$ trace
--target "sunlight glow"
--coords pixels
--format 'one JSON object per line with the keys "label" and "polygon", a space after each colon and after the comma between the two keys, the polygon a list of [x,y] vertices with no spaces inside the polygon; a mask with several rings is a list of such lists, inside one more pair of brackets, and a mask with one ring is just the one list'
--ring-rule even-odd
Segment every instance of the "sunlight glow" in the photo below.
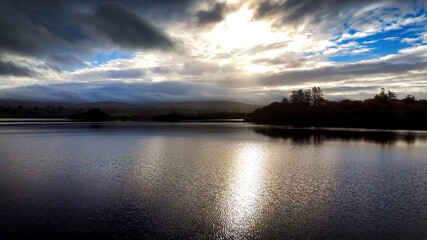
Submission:
{"label": "sunlight glow", "polygon": [[252,20],[253,14],[246,3],[241,9],[234,13],[229,15],[224,21],[215,26],[211,32],[207,33],[206,38],[210,41],[214,48],[219,48],[224,51],[230,51],[234,49],[244,49],[256,46],[262,44],[268,44],[285,41],[288,38],[286,34],[282,32],[277,32],[275,33],[271,31],[269,23],[262,21],[256,21]]}

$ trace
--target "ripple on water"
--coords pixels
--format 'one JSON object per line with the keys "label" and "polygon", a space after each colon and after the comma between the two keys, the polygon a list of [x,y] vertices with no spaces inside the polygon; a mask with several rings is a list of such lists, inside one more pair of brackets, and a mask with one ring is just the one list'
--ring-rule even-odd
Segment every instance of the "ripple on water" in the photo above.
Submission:
{"label": "ripple on water", "polygon": [[393,137],[389,142],[383,134],[379,139],[371,134],[356,134],[352,137],[341,135],[318,135],[323,133],[277,132],[273,129],[261,130],[255,126],[237,123],[207,124],[146,124],[103,126],[96,128],[80,125],[17,126],[0,128],[0,238],[36,238],[75,239],[84,236],[99,239],[115,236],[119,238],[198,239],[282,239],[286,238],[301,239],[333,238],[342,239],[421,239],[427,235],[427,163],[425,156],[426,142],[424,137],[417,138]]}

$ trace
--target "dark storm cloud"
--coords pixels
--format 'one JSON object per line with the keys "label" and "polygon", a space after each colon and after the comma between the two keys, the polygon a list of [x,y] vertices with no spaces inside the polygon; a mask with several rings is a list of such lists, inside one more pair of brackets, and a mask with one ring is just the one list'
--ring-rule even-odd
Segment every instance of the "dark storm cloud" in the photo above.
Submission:
{"label": "dark storm cloud", "polygon": [[171,21],[175,21],[190,15],[189,10],[196,0],[169,0],[157,1],[153,0],[103,1],[94,0],[82,1],[78,0],[74,1],[57,0],[41,1],[19,0],[5,0],[0,2],[0,55],[7,54],[15,54],[45,59],[59,65],[83,65],[81,56],[91,55],[94,51],[111,50],[111,43],[118,48],[133,49],[157,49],[170,50],[174,45],[173,41],[158,26],[162,26]]}
{"label": "dark storm cloud", "polygon": [[88,66],[78,58],[79,57],[71,53],[57,54],[52,52],[52,53],[47,54],[47,58],[54,64],[49,64],[52,66],[50,67],[56,68],[55,65],[77,67],[79,67]]}
{"label": "dark storm cloud", "polygon": [[138,48],[142,49],[159,48],[172,48],[173,42],[163,33],[155,27],[147,20],[129,11],[120,4],[102,4],[95,10],[93,14],[87,15],[81,17],[82,25],[89,28],[91,31],[104,37],[113,43],[126,48]]}
{"label": "dark storm cloud", "polygon": [[32,55],[41,53],[46,46],[46,44],[51,44],[54,40],[51,34],[44,26],[33,23],[26,14],[11,6],[4,2],[0,2],[0,54],[7,52],[11,52],[26,55]]}
{"label": "dark storm cloud", "polygon": [[193,6],[195,4],[206,1],[213,1],[211,0],[130,0],[128,1],[119,1],[121,2],[125,2],[130,8],[135,9],[151,19],[158,21],[179,21],[188,17],[192,14],[190,10]]}
{"label": "dark storm cloud", "polygon": [[208,10],[202,10],[198,11],[196,15],[197,15],[198,22],[200,25],[204,25],[214,23],[219,22],[224,19],[225,9],[226,5],[223,3],[217,3],[212,9]]}
{"label": "dark storm cloud", "polygon": [[31,69],[17,65],[12,62],[8,61],[1,61],[0,59],[0,75],[13,76],[34,76],[35,74]]}

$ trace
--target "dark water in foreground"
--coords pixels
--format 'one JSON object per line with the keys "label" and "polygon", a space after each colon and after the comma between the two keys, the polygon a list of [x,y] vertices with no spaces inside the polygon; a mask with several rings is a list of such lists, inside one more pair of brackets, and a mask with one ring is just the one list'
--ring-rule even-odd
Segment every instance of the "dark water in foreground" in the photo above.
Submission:
{"label": "dark water in foreground", "polygon": [[0,127],[0,239],[101,239],[114,238],[151,239],[413,239],[427,239],[427,132],[393,132],[306,130],[277,129],[238,123],[139,123],[131,124],[117,123],[101,124],[63,123],[53,124],[3,123]]}

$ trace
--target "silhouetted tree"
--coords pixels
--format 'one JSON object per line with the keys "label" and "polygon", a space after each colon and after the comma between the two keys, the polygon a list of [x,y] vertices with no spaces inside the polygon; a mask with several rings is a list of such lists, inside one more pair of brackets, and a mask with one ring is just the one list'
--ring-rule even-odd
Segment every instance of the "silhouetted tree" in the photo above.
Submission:
{"label": "silhouetted tree", "polygon": [[290,102],[288,100],[285,96],[284,98],[283,96],[282,103],[286,103],[286,104]]}
{"label": "silhouetted tree", "polygon": [[290,103],[294,104],[305,105],[313,105],[313,98],[312,91],[310,90],[304,90],[300,89],[297,91],[293,91],[290,97]]}
{"label": "silhouetted tree", "polygon": [[377,95],[375,95],[374,99],[377,100],[384,102],[387,102],[388,98],[387,94],[386,93],[384,88],[381,88],[380,93]]}
{"label": "silhouetted tree", "polygon": [[390,100],[396,100],[397,98],[397,94],[396,93],[389,90],[388,91],[387,96],[389,101]]}
{"label": "silhouetted tree", "polygon": [[312,105],[313,99],[311,90],[307,90],[305,91],[304,92],[304,103],[308,105]]}
{"label": "silhouetted tree", "polygon": [[303,104],[305,103],[305,99],[306,99],[304,91],[301,89],[297,90],[299,91],[293,91],[290,97],[290,102],[293,104]]}
{"label": "silhouetted tree", "polygon": [[69,119],[83,120],[88,121],[111,121],[112,119],[112,117],[107,113],[101,111],[101,109],[97,108],[93,108],[95,109],[90,109],[89,111],[76,114],[70,116]]}
{"label": "silhouetted tree", "polygon": [[314,106],[318,106],[322,105],[325,101],[322,90],[318,87],[313,87],[312,89],[304,90],[301,89],[296,91],[293,91],[290,97],[290,103],[295,104],[301,104]]}
{"label": "silhouetted tree", "polygon": [[323,94],[323,93],[320,87],[313,87],[312,90],[312,95],[313,105],[315,106],[319,106],[323,104],[325,100],[324,101]]}
{"label": "silhouetted tree", "polygon": [[392,101],[397,99],[397,95],[396,93],[389,90],[388,90],[387,94],[384,88],[381,88],[380,93],[374,97],[374,99],[380,101],[384,103],[390,103]]}
{"label": "silhouetted tree", "polygon": [[416,98],[415,97],[415,96],[408,94],[403,100],[402,98],[402,102],[405,104],[416,104],[417,102]]}

